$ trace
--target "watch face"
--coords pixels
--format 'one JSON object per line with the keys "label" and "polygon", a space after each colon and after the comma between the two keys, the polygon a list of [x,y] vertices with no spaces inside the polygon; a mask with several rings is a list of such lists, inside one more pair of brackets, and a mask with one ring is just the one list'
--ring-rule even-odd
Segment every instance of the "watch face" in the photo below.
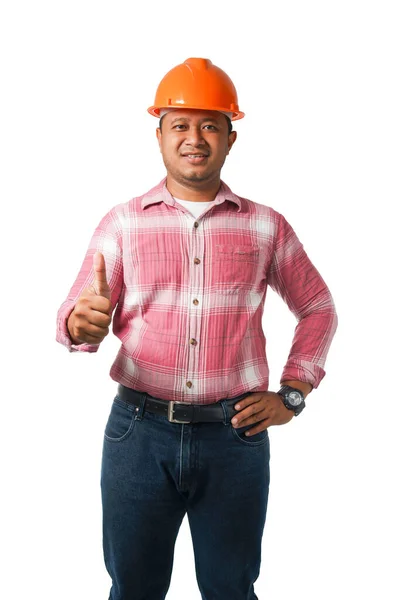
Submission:
{"label": "watch face", "polygon": [[295,391],[291,391],[288,395],[288,399],[291,405],[294,406],[299,406],[302,402],[302,397],[299,393]]}

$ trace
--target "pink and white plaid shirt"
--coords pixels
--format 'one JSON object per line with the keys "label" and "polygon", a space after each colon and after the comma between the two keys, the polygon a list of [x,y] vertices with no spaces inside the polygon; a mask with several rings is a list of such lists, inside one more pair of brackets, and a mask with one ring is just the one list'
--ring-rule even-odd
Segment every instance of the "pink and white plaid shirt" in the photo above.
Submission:
{"label": "pink and white plaid shirt", "polygon": [[197,219],[173,199],[164,180],[146,194],[114,207],[101,220],[92,237],[79,273],[66,299],[58,311],[56,340],[72,351],[97,352],[99,345],[72,343],[65,323],[84,289],[94,281],[93,256],[97,250],[104,254],[114,313],[113,332],[121,341],[121,346],[110,371],[111,378],[119,383],[159,398],[203,404],[249,392],[268,391],[269,371],[265,349],[266,341],[262,327],[262,317],[268,284],[281,296],[298,320],[292,345],[281,379],[308,382],[316,389],[325,374],[323,367],[337,324],[337,315],[332,297],[324,281],[308,257],[294,231],[282,215],[269,207],[235,195],[223,181],[215,199]]}

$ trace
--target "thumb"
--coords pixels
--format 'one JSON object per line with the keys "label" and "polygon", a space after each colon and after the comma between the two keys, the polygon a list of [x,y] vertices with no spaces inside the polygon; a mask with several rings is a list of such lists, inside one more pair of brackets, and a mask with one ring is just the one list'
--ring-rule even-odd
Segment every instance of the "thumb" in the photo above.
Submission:
{"label": "thumb", "polygon": [[93,287],[96,294],[104,297],[111,301],[111,291],[107,282],[105,260],[103,254],[99,252],[96,252],[93,257],[94,280]]}

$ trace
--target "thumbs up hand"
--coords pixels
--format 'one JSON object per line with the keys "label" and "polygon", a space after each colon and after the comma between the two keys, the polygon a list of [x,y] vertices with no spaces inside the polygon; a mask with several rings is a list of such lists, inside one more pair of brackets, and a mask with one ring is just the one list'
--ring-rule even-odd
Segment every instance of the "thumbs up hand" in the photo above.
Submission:
{"label": "thumbs up hand", "polygon": [[83,291],[68,319],[67,326],[72,340],[74,344],[88,343],[89,344],[100,344],[103,339],[108,335],[112,317],[111,291],[107,282],[105,260],[103,254],[96,252],[93,257],[94,279],[94,283]]}

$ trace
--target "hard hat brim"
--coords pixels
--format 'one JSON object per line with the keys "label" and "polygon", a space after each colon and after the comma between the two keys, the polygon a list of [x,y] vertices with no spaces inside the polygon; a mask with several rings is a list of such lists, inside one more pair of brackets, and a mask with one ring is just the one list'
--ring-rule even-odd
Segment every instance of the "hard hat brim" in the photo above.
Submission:
{"label": "hard hat brim", "polygon": [[161,106],[150,106],[147,110],[150,114],[160,119],[160,110],[163,108],[169,108],[201,110],[215,111],[224,113],[227,112],[232,112],[232,121],[238,120],[244,117],[245,113],[241,111],[234,111],[230,108],[224,107],[208,107],[200,106],[176,104],[171,104],[167,107]]}

